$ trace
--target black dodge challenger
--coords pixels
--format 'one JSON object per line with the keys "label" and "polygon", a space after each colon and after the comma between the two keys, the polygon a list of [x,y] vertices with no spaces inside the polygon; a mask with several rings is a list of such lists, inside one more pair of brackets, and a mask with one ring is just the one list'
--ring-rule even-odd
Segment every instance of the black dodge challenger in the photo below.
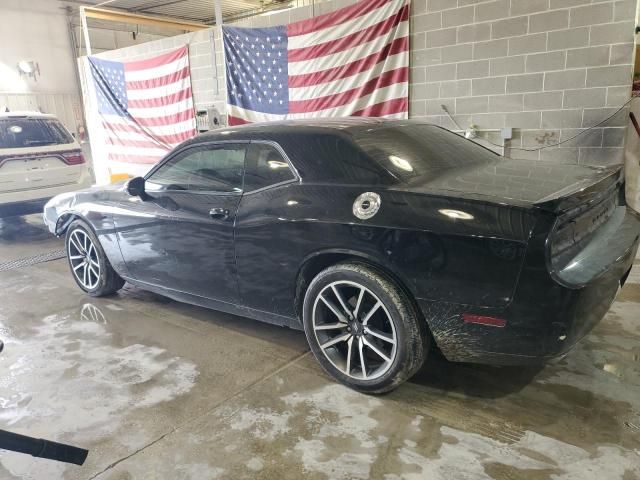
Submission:
{"label": "black dodge challenger", "polygon": [[179,146],[146,175],[123,184],[60,195],[46,205],[43,218],[54,235],[65,235],[70,270],[79,287],[92,296],[112,294],[127,282],[185,302],[304,330],[312,351],[327,372],[346,385],[362,391],[378,393],[393,389],[419,370],[430,348],[436,345],[449,360],[497,364],[522,364],[563,355],[603,317],[630,271],[639,244],[640,216],[625,205],[623,172],[620,167],[604,168],[507,159],[441,128],[423,123],[366,119],[335,120],[262,124],[221,130],[201,135]]}

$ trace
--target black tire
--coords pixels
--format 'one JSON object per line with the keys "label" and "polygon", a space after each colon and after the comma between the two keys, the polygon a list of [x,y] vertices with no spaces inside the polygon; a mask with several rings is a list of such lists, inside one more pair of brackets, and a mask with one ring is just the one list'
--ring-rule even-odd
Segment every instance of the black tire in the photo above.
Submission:
{"label": "black tire", "polygon": [[[89,295],[95,297],[107,296],[114,293],[123,287],[125,282],[115,271],[108,260],[100,243],[92,228],[83,221],[78,219],[72,222],[67,229],[65,239],[65,250],[71,273],[73,278],[78,286]],[[87,235],[91,241],[95,250],[95,254],[93,258],[99,265],[99,275],[91,280],[96,285],[85,286],[74,272],[74,264],[71,258],[71,253],[78,253],[75,246],[70,246],[75,231],[77,236],[83,235]]]}
{"label": "black tire", "polygon": [[[306,336],[312,352],[326,372],[344,385],[364,393],[377,394],[388,392],[396,388],[415,374],[423,364],[430,346],[430,337],[425,323],[417,312],[416,308],[405,292],[389,277],[374,267],[364,263],[350,262],[337,264],[322,271],[313,279],[306,292],[303,307],[303,322]],[[354,306],[357,289],[362,287],[371,294],[372,302],[377,298],[385,309],[379,308],[382,321],[389,325],[390,337],[395,334],[395,344],[389,342],[388,349],[394,349],[393,354],[386,352],[389,359],[384,362],[378,377],[371,379],[367,378],[367,360],[360,362],[359,351],[354,367],[349,368],[353,362],[353,350],[351,350],[351,359],[346,361],[347,351],[363,337],[376,342],[379,347],[387,344],[377,338],[373,338],[363,323],[362,312],[358,314],[360,327],[355,323],[342,333],[336,333],[334,337],[325,337],[323,346],[339,336],[352,335],[353,344],[343,339],[339,345],[328,347],[324,352],[320,345],[319,336],[324,336],[326,332],[314,329],[314,307],[320,318],[321,313],[317,306],[320,301],[319,295],[324,292],[332,293],[332,285],[342,289],[341,296],[349,308],[353,307],[351,314],[356,310]],[[333,314],[337,320],[336,325],[343,323],[335,313],[328,313],[331,309],[326,305],[323,322],[318,321],[317,325],[330,325],[329,317]],[[358,365],[360,364],[362,378],[356,378]],[[371,356],[375,353],[370,347],[363,347]],[[335,364],[344,359],[343,369],[339,368]],[[335,361],[329,360],[328,355],[333,355]],[[340,299],[335,295],[336,306]],[[372,315],[370,322],[376,321]],[[354,318],[349,319],[350,326]],[[351,282],[359,286],[351,286]],[[353,335],[354,330],[358,336]],[[347,327],[335,327],[339,329]]]}

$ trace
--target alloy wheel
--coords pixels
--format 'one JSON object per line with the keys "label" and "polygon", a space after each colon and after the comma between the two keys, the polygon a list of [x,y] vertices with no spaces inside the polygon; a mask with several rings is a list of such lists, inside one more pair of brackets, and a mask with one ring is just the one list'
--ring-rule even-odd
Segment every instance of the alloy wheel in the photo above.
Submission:
{"label": "alloy wheel", "polygon": [[373,380],[385,374],[392,366],[397,353],[397,336],[394,321],[381,300],[370,290],[361,284],[351,281],[337,281],[326,286],[315,299],[312,318],[315,337],[323,354],[336,368],[349,377],[360,380]]}
{"label": "alloy wheel", "polygon": [[68,256],[74,276],[83,287],[88,290],[93,290],[98,284],[100,280],[100,266],[95,246],[87,233],[80,229],[76,229],[70,234],[68,245]]}

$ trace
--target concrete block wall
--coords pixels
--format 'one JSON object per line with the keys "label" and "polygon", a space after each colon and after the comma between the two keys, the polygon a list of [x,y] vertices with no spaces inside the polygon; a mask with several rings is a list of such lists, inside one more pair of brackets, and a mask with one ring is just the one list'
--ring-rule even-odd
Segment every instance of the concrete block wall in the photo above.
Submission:
{"label": "concrete block wall", "polygon": [[[514,128],[514,139],[507,144],[510,157],[593,164],[621,163],[628,113],[625,109],[597,128],[558,147],[529,151],[569,139],[584,128],[593,126],[612,114],[630,98],[633,72],[636,0],[413,0],[411,19],[411,67],[410,116],[427,120],[450,129],[458,129],[442,109],[443,104],[463,130],[474,124],[479,129]],[[501,143],[499,132],[483,132],[482,136],[494,143]]]}
{"label": "concrete block wall", "polygon": [[[474,125],[480,129],[514,128],[514,139],[508,143],[506,154],[511,157],[591,164],[621,163],[628,113],[627,108],[602,125],[559,147],[528,151],[569,139],[584,128],[595,125],[613,113],[630,98],[634,57],[634,35],[636,0],[411,0],[411,62],[410,117],[423,119],[450,129],[458,129],[441,108],[444,104],[462,129]],[[99,54],[102,58],[130,60],[161,53],[189,43],[194,99],[197,109],[213,105],[224,113],[226,98],[223,58],[219,30],[214,28]],[[310,5],[299,0],[300,7],[267,16],[256,16],[233,23],[238,26],[253,27],[280,25],[322,14],[352,4],[358,0],[331,0]],[[494,143],[501,143],[498,132],[481,132],[480,136]]]}

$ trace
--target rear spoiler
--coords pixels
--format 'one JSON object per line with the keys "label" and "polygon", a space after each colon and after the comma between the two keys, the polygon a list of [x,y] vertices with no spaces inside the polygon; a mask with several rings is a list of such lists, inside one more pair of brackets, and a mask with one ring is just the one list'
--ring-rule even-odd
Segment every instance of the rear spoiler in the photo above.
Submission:
{"label": "rear spoiler", "polygon": [[624,168],[622,164],[610,167],[603,167],[595,174],[575,184],[571,185],[560,191],[535,203],[535,206],[540,209],[556,213],[562,213],[584,204],[599,200],[603,194],[613,188],[617,188],[624,183]]}

